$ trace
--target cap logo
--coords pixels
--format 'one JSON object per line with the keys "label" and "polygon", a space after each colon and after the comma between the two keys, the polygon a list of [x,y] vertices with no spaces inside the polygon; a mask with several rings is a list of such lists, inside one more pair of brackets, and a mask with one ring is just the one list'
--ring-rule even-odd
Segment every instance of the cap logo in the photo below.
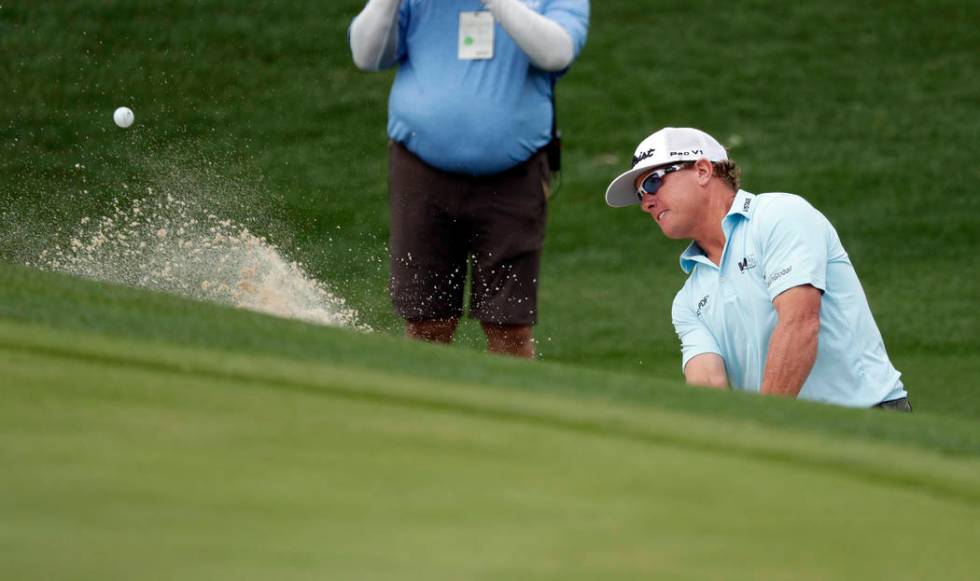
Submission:
{"label": "cap logo", "polygon": [[655,148],[651,148],[643,152],[639,153],[632,158],[632,166],[630,167],[635,167],[638,163],[648,158],[653,156],[655,152]]}
{"label": "cap logo", "polygon": [[671,151],[669,155],[671,157],[679,156],[683,156],[704,155],[704,150],[700,149],[685,151]]}

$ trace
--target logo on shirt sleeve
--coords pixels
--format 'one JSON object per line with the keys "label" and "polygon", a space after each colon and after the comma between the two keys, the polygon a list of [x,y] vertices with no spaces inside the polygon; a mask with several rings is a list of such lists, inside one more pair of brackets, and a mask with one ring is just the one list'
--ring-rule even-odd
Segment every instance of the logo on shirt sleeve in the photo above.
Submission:
{"label": "logo on shirt sleeve", "polygon": [[789,266],[764,277],[766,278],[767,288],[771,288],[772,285],[781,278],[789,274],[792,270],[792,266]]}
{"label": "logo on shirt sleeve", "polygon": [[707,304],[710,295],[706,295],[698,302],[696,314],[700,317],[703,309]]}

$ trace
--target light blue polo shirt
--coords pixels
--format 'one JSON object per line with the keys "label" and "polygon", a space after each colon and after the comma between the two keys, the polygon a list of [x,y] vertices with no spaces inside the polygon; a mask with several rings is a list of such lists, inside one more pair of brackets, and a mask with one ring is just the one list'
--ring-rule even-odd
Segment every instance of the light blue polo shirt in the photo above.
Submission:
{"label": "light blue polo shirt", "polygon": [[730,385],[736,389],[758,392],[762,383],[770,338],[778,319],[771,300],[792,287],[809,284],[822,291],[818,352],[815,364],[798,398],[852,407],[870,407],[882,402],[907,396],[898,372],[891,364],[858,277],[831,223],[802,197],[785,193],[753,194],[740,190],[722,224],[726,239],[720,266],[714,265],[695,242],[680,257],[681,268],[690,276],[677,294],[672,307],[672,320],[681,342],[683,367],[698,354],[715,353],[723,357]]}
{"label": "light blue polo shirt", "polygon": [[[494,57],[488,60],[458,60],[459,13],[485,10],[480,0],[403,0],[400,9],[397,53],[398,69],[389,100],[388,135],[431,165],[446,171],[474,175],[488,175],[506,170],[528,159],[551,140],[552,114],[552,81],[560,75],[538,69],[497,22],[494,32]],[[525,5],[558,23],[572,38],[576,58],[585,43],[589,18],[589,0],[522,0]]]}

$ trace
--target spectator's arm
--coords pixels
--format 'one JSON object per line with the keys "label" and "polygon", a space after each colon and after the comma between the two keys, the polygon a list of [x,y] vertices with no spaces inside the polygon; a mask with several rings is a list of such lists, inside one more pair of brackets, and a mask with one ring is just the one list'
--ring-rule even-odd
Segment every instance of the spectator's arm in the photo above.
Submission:
{"label": "spectator's arm", "polygon": [[393,66],[397,61],[397,52],[399,27],[398,23],[400,0],[369,0],[364,8],[351,24],[349,31],[349,41],[355,65],[361,70],[374,71]]}
{"label": "spectator's arm", "polygon": [[491,11],[496,19],[515,42],[528,56],[533,65],[545,71],[554,72],[562,71],[570,66],[574,58],[574,48],[572,36],[558,23],[532,10],[517,0],[482,0],[483,4]]}

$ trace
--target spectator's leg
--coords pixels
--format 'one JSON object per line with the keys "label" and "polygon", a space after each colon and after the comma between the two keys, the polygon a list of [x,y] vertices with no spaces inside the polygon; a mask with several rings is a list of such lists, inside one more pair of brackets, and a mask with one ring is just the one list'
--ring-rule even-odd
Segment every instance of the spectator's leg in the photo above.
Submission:
{"label": "spectator's leg", "polygon": [[484,322],[480,323],[487,337],[488,352],[527,358],[535,358],[533,335],[533,327],[529,325],[507,325]]}
{"label": "spectator's leg", "polygon": [[528,358],[535,357],[533,326],[537,319],[538,276],[546,222],[547,202],[545,187],[548,178],[547,159],[545,153],[540,153],[518,168],[480,181],[473,196],[467,198],[472,254],[472,279],[469,316],[480,321],[486,337],[488,352]]}
{"label": "spectator's leg", "polygon": [[465,194],[466,182],[431,168],[399,144],[391,144],[390,150],[389,188],[390,192],[390,292],[396,312],[406,323],[406,337],[441,343],[451,343],[462,310],[467,266],[465,236],[457,216],[459,201]]}
{"label": "spectator's leg", "polygon": [[406,321],[406,336],[410,338],[432,342],[443,343],[448,344],[452,342],[458,322],[458,318],[453,318],[444,320],[428,320]]}

